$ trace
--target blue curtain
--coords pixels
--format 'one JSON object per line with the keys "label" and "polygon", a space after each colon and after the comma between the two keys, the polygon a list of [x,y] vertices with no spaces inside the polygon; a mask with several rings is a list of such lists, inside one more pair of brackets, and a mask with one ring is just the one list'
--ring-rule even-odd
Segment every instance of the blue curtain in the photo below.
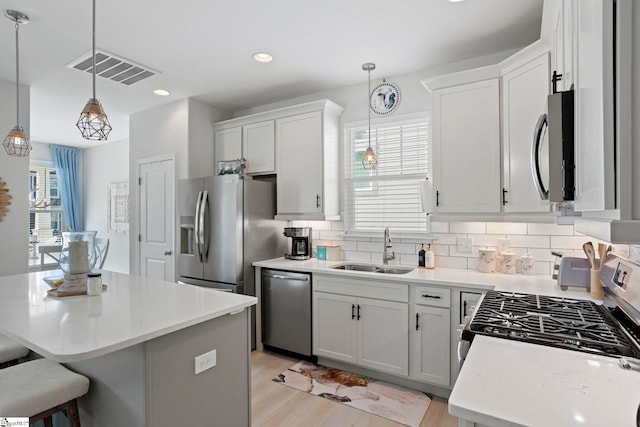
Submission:
{"label": "blue curtain", "polygon": [[50,149],[52,153],[58,179],[58,183],[62,206],[69,231],[83,231],[82,209],[80,205],[79,170],[79,150],[76,148],[51,145]]}

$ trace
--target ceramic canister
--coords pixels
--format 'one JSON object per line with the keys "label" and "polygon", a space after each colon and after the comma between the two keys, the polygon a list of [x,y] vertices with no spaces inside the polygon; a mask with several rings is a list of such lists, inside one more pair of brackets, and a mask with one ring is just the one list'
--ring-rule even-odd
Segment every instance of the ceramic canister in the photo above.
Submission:
{"label": "ceramic canister", "polygon": [[495,248],[484,247],[479,249],[478,271],[485,273],[492,273],[496,271],[496,260],[497,252]]}
{"label": "ceramic canister", "polygon": [[531,275],[535,274],[535,258],[527,253],[521,257],[521,263],[522,273],[526,275]]}
{"label": "ceramic canister", "polygon": [[507,274],[516,274],[516,254],[512,252],[507,251],[500,254],[500,272]]}

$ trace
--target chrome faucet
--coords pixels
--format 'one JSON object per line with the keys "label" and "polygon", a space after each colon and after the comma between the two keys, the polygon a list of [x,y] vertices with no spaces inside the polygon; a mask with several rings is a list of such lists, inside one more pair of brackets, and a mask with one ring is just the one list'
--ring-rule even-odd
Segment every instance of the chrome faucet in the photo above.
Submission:
{"label": "chrome faucet", "polygon": [[388,264],[388,261],[391,260],[395,259],[395,252],[393,251],[392,250],[390,254],[388,249],[392,249],[391,241],[389,233],[389,228],[385,226],[384,234],[384,238],[383,259],[383,264]]}

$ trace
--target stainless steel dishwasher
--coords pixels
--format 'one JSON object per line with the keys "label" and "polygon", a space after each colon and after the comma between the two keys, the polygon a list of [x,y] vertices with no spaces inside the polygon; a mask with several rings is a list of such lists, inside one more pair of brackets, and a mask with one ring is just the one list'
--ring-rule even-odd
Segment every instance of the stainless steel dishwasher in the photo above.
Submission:
{"label": "stainless steel dishwasher", "polygon": [[265,345],[311,357],[312,351],[311,300],[311,275],[309,274],[275,270],[263,269],[261,275],[262,299],[262,340]]}

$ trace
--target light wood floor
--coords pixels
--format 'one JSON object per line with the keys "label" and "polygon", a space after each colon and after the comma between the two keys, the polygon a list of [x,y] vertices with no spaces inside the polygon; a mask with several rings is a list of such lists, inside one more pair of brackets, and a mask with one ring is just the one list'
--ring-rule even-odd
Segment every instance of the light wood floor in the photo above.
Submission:
{"label": "light wood floor", "polygon": [[[309,427],[313,426],[338,427],[397,427],[402,425],[381,417],[287,387],[272,381],[279,374],[294,364],[297,360],[274,353],[256,351],[252,353],[252,427]],[[425,427],[458,427],[458,419],[448,414],[447,401],[438,397],[434,397],[420,426]]]}

